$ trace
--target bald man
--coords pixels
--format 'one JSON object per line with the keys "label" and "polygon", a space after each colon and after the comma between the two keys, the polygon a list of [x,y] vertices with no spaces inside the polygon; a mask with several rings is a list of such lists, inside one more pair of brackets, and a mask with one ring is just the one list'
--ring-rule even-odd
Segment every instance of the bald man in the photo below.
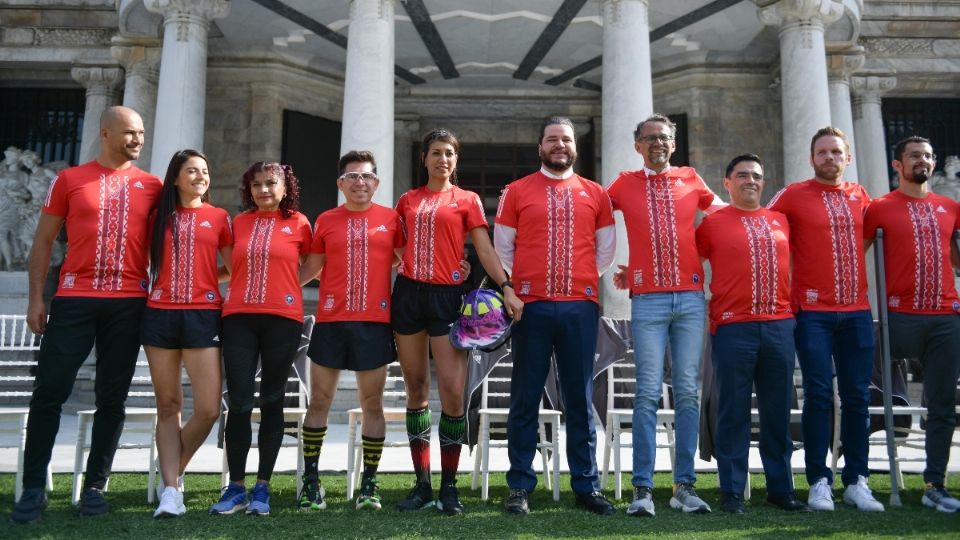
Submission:
{"label": "bald man", "polygon": [[[91,445],[79,509],[80,515],[91,516],[107,513],[108,508],[102,493],[108,476],[123,425],[126,400],[139,352],[139,324],[147,293],[148,241],[148,219],[161,190],[161,180],[133,166],[144,143],[144,127],[138,112],[121,106],[106,109],[100,120],[100,149],[96,160],[63,170],[52,182],[43,205],[28,263],[29,289],[27,323],[34,332],[44,334],[39,355],[35,389],[30,404],[23,477],[23,494],[10,516],[17,524],[39,521],[47,504],[45,477],[59,425],[62,406],[71,393],[79,369],[96,342],[96,411],[93,423]],[[68,239],[67,253],[48,315],[42,296],[55,238],[65,225]]]}

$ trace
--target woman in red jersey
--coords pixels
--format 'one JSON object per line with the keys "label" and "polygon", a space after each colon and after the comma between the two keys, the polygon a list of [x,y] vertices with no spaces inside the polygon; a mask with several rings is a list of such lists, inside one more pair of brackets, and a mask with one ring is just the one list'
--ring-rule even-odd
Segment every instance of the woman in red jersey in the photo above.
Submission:
{"label": "woman in red jersey", "polygon": [[[150,261],[151,291],[141,323],[141,342],[147,355],[155,393],[158,413],[156,439],[163,487],[154,517],[170,517],[183,515],[182,475],[191,458],[206,438],[219,415],[220,405],[220,316],[221,300],[218,284],[217,251],[226,260],[230,259],[233,240],[228,212],[208,204],[209,175],[207,157],[200,152],[188,149],[177,152],[170,161],[153,222]],[[181,381],[181,364],[185,367],[191,383],[194,414],[181,426],[183,395]]]}
{"label": "woman in red jersey", "polygon": [[434,505],[430,468],[430,449],[431,414],[428,408],[430,381],[429,359],[431,351],[436,368],[442,412],[438,429],[441,449],[441,486],[436,507],[448,516],[462,514],[464,510],[454,485],[465,428],[464,387],[467,370],[466,354],[453,348],[448,338],[450,324],[458,317],[466,275],[460,265],[467,235],[473,243],[483,268],[503,288],[507,312],[519,320],[522,302],[517,298],[488,236],[488,225],[482,204],[477,194],[460,188],[455,184],[459,142],[453,134],[445,130],[433,130],[422,140],[419,177],[422,185],[401,195],[396,208],[404,224],[407,242],[393,292],[391,322],[396,335],[398,354],[404,376],[407,394],[407,428],[417,483],[399,507],[401,511],[420,510]]}
{"label": "woman in red jersey", "polygon": [[[228,411],[225,429],[225,445],[230,481],[224,489],[220,500],[211,507],[211,514],[232,514],[245,509],[247,514],[269,515],[269,484],[283,438],[283,401],[288,374],[298,348],[303,327],[302,294],[298,276],[300,266],[311,248],[312,232],[307,218],[299,212],[299,185],[291,167],[277,163],[257,162],[244,173],[241,190],[244,211],[234,218],[234,244],[229,291],[223,307],[223,359],[228,398]],[[259,463],[256,483],[248,499],[244,483],[246,460],[251,444],[251,418],[258,361],[261,375],[259,406],[261,413],[258,443]]]}

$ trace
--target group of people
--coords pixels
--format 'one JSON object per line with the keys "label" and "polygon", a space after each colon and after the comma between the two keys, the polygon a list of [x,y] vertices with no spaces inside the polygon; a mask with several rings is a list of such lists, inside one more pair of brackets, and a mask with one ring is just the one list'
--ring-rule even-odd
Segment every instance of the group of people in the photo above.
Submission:
{"label": "group of people", "polygon": [[[645,168],[623,173],[606,189],[572,171],[577,157],[575,126],[567,117],[545,120],[537,143],[542,169],[506,186],[497,209],[492,243],[479,195],[456,186],[459,141],[447,130],[433,130],[422,140],[418,187],[403,194],[394,209],[372,202],[379,182],[374,154],[356,149],[340,157],[337,184],[345,202],[310,222],[299,210],[299,182],[290,166],[268,162],[254,163],[241,178],[242,212],[233,218],[208,202],[209,164],[202,152],[186,149],[173,155],[163,181],[133,166],[143,144],[143,121],[131,108],[111,107],[100,118],[100,152],[94,161],[62,171],[50,186],[30,255],[28,325],[44,335],[28,423],[22,497],[10,517],[21,524],[40,520],[47,503],[44,483],[60,416],[80,366],[96,343],[96,414],[79,511],[88,517],[109,511],[103,493],[123,423],[125,402],[141,344],[148,358],[158,406],[157,443],[162,484],[155,518],[183,515],[183,472],[220,414],[221,368],[228,395],[224,440],[230,479],[210,514],[270,514],[270,482],[284,432],[283,399],[288,375],[303,334],[302,285],[320,276],[316,323],[310,336],[311,394],[302,432],[304,475],[296,506],[306,511],[326,508],[318,463],[341,370],[355,371],[362,412],[362,476],[356,509],[381,509],[377,471],[384,443],[383,395],[388,364],[398,358],[407,391],[406,423],[416,481],[398,510],[463,514],[455,479],[466,429],[464,402],[466,354],[452,346],[446,334],[459,315],[469,266],[464,261],[464,241],[471,240],[484,270],[502,290],[504,308],[513,319],[507,513],[526,514],[537,479],[533,467],[541,393],[554,356],[566,411],[567,455],[577,505],[597,514],[613,514],[614,507],[599,490],[592,402],[592,375],[599,317],[599,276],[613,265],[616,250],[615,209],[625,219],[631,259],[614,274],[615,286],[630,290],[637,380],[633,422],[633,499],[626,513],[652,517],[656,418],[666,352],[669,344],[676,415],[676,456],[671,507],[686,512],[710,512],[711,507],[696,494],[693,462],[699,426],[698,381],[707,314],[702,258],[713,270],[709,319],[720,409],[716,442],[723,510],[742,514],[750,427],[750,390],[756,381],[768,502],[786,510],[833,510],[831,471],[826,465],[834,364],[842,402],[845,501],[863,510],[883,510],[867,487],[867,386],[872,368],[873,330],[867,298],[863,246],[877,228],[885,229],[894,354],[920,357],[927,372],[924,383],[929,407],[925,504],[949,512],[960,507],[942,486],[953,428],[953,389],[960,367],[960,306],[953,283],[951,235],[960,225],[958,203],[927,193],[922,181],[931,175],[935,160],[928,140],[913,137],[898,145],[894,166],[902,177],[899,190],[873,202],[860,186],[839,180],[851,153],[842,132],[824,127],[810,143],[815,178],[785,188],[766,209],[760,206],[764,175],[760,158],[748,153],[732,160],[723,179],[732,203],[724,204],[692,168],[670,166],[677,130],[667,117],[656,114],[639,123],[633,138]],[[795,352],[804,374],[804,441],[810,498],[805,505],[793,494],[788,396]],[[41,295],[54,240],[64,225],[70,242],[49,316]],[[440,487],[434,495],[429,456],[433,413],[428,409],[432,358],[439,392]],[[244,483],[254,405],[260,408],[257,475],[251,490]],[[194,414],[182,424],[181,365],[191,380]],[[697,210],[709,214],[696,229]]]}

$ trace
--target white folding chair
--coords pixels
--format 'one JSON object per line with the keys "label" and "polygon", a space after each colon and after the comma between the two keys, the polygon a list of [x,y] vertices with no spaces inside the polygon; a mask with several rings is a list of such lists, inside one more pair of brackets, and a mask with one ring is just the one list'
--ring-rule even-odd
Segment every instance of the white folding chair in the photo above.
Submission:
{"label": "white folding chair", "polygon": [[[384,392],[384,407],[385,435],[384,448],[409,447],[406,425],[406,392],[401,368],[399,362],[393,362],[387,366],[388,372]],[[355,489],[359,485],[362,469],[362,409],[359,407],[348,410],[347,465],[347,498],[352,499]]]}
{"label": "white folding chair", "polygon": [[[481,488],[481,499],[485,501],[489,499],[489,456],[491,448],[507,448],[506,433],[506,424],[509,413],[509,408],[490,406],[495,402],[509,402],[510,394],[509,390],[513,363],[507,360],[513,357],[507,357],[498,362],[488,376],[484,378],[481,387],[481,402],[479,412],[479,432],[471,488],[475,490],[480,478]],[[559,432],[561,411],[540,407],[538,414],[538,423],[539,439],[536,448],[541,453],[544,484],[548,489],[552,488],[554,501],[559,501],[560,496],[559,491]],[[552,461],[552,470],[548,465],[548,461]]]}
{"label": "white folding chair", "polygon": [[[18,448],[14,495],[16,503],[22,494],[23,467],[29,406],[34,378],[30,371],[37,366],[36,354],[40,347],[41,335],[35,334],[30,330],[23,315],[0,315],[0,354],[4,354],[0,359],[0,397],[5,403],[0,409],[0,434],[13,437],[15,444],[1,443],[0,448]],[[47,491],[53,490],[51,469],[47,467]]]}
{"label": "white folding chair", "polygon": [[[305,416],[307,411],[307,401],[309,393],[309,361],[307,354],[315,320],[313,315],[305,316],[301,340],[287,382],[287,386],[284,393],[284,437],[281,448],[296,448],[297,472],[297,494],[301,490],[304,465],[302,439],[301,435]],[[226,486],[229,480],[226,446],[225,441],[222,454],[221,486]],[[261,409],[255,406],[251,414],[251,423],[257,427],[261,419]],[[258,369],[255,380],[255,398],[259,398],[261,377]],[[224,422],[229,414],[226,399],[222,399]],[[257,438],[255,428],[251,438],[251,449],[257,448]]]}

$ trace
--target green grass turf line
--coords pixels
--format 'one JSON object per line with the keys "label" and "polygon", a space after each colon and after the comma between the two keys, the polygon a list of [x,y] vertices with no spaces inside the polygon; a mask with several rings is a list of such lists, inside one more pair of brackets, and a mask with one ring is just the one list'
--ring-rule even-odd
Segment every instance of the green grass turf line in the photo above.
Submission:
{"label": "green grass turf line", "polygon": [[[666,538],[746,538],[778,540],[799,537],[826,537],[830,538],[883,537],[956,538],[960,535],[960,514],[944,514],[921,507],[922,478],[907,474],[901,498],[905,506],[882,513],[863,513],[843,504],[841,491],[836,489],[837,509],[834,513],[789,514],[765,504],[763,475],[752,474],[753,497],[743,517],[720,513],[716,474],[700,474],[697,487],[700,496],[715,508],[710,515],[682,514],[669,508],[670,474],[656,474],[654,496],[657,512],[656,518],[631,518],[624,513],[630,499],[629,475],[624,475],[624,499],[615,502],[618,513],[603,518],[575,508],[567,474],[561,477],[561,501],[557,504],[541,485],[532,495],[530,516],[505,515],[501,505],[507,490],[503,474],[491,475],[490,501],[480,502],[479,491],[471,491],[469,474],[458,476],[461,498],[468,512],[462,517],[445,517],[432,509],[410,514],[399,513],[394,505],[405,496],[413,481],[412,474],[379,474],[384,507],[380,512],[355,510],[351,501],[345,500],[345,474],[322,475],[329,507],[323,511],[306,513],[295,510],[295,477],[290,474],[274,474],[270,517],[208,516],[207,509],[219,496],[219,474],[187,474],[185,483],[187,515],[175,519],[155,520],[151,517],[155,506],[146,504],[146,474],[113,474],[106,497],[112,511],[104,517],[80,518],[69,502],[71,475],[55,474],[55,488],[42,523],[24,526],[8,522],[13,503],[13,474],[0,474],[0,538],[98,538],[105,539],[244,538],[264,539],[325,538],[435,538],[439,539],[524,538],[620,538],[653,535]],[[883,473],[870,477],[875,496],[886,505],[889,498],[889,477]],[[808,488],[802,476],[797,476],[798,495],[805,501]],[[947,488],[960,495],[960,482],[954,474]],[[437,474],[433,485],[440,485]]]}

